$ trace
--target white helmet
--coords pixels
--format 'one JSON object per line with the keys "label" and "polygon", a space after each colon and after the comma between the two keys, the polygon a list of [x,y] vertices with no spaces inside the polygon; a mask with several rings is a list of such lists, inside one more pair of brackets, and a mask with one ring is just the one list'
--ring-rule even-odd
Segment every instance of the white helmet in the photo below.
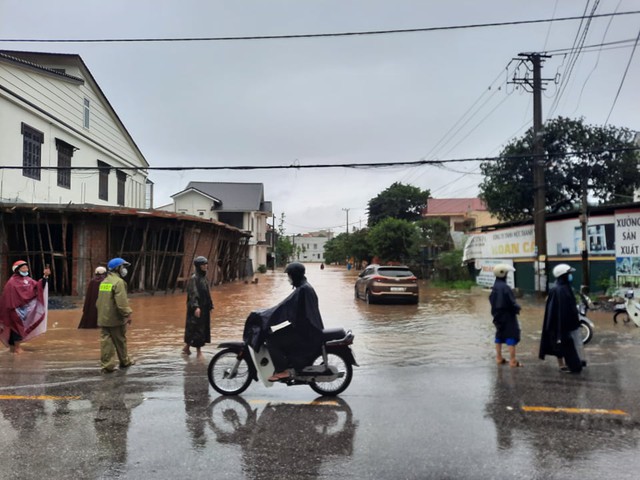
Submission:
{"label": "white helmet", "polygon": [[494,275],[498,278],[505,278],[509,272],[515,272],[515,268],[513,266],[506,264],[498,264],[494,266],[493,271]]}
{"label": "white helmet", "polygon": [[559,278],[559,277],[568,273],[573,272],[576,270],[570,266],[570,265],[562,263],[555,266],[552,271],[554,277]]}

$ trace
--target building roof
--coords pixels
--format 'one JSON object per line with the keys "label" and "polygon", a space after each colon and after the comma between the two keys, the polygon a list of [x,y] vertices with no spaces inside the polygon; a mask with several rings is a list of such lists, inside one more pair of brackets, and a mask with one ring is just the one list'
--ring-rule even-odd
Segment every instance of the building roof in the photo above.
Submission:
{"label": "building roof", "polygon": [[427,202],[427,206],[423,213],[426,216],[464,215],[471,211],[488,211],[485,205],[480,198],[461,198],[439,199],[429,198]]}
{"label": "building roof", "polygon": [[215,211],[231,211],[236,212],[259,211],[271,213],[272,209],[271,202],[264,202],[264,187],[262,183],[217,182],[190,182],[184,190],[173,195],[172,198],[177,196],[189,190],[194,190],[206,196],[221,201],[219,207],[216,203]]}
{"label": "building roof", "polygon": [[[121,128],[123,133],[141,159],[144,167],[148,167],[149,164],[131,135],[126,128],[115,110],[100,87],[81,57],[76,54],[38,52],[3,50],[0,50],[0,61],[20,66],[29,69],[38,71],[44,74],[54,76],[62,80],[81,84],[87,81],[94,89]],[[54,60],[62,64],[69,64],[79,68],[85,78],[81,78],[67,74],[59,70],[42,65],[48,61],[50,62]],[[127,162],[127,160],[120,157],[123,161]]]}

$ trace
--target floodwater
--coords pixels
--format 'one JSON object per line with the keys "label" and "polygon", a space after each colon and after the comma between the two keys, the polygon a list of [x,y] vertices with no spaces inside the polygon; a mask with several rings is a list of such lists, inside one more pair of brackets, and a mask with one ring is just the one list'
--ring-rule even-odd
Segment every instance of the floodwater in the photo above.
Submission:
{"label": "floodwater", "polygon": [[[396,366],[433,364],[440,365],[470,364],[492,358],[494,354],[492,341],[494,330],[491,320],[487,291],[476,293],[431,288],[422,280],[419,304],[369,305],[365,302],[354,298],[354,285],[358,272],[330,266],[321,271],[318,264],[308,264],[306,276],[317,292],[325,327],[344,327],[355,332],[354,350],[362,367],[383,364]],[[186,295],[181,292],[171,295],[137,295],[130,299],[134,314],[128,337],[130,353],[140,362],[179,362],[186,308]],[[212,314],[212,344],[204,348],[205,353],[214,353],[216,344],[221,341],[241,339],[245,319],[252,310],[273,306],[287,296],[292,290],[281,270],[257,276],[258,283],[233,283],[216,286],[211,290],[215,308]],[[69,310],[50,310],[47,334],[24,344],[26,350],[38,352],[39,361],[55,361],[60,369],[95,366],[99,355],[99,330],[77,329],[82,312],[80,308]],[[523,339],[520,348],[524,357],[535,357],[543,317],[543,303],[535,298],[519,299],[523,307],[520,317]],[[609,331],[614,327],[609,313],[589,312],[597,325],[595,345],[601,328]],[[617,327],[623,335],[626,329]]]}
{"label": "floodwater", "polygon": [[[307,278],[317,291],[325,326],[350,328],[355,334],[354,351],[360,365],[348,390],[336,400],[318,397],[307,387],[264,386],[254,383],[241,397],[219,397],[208,384],[205,368],[219,341],[240,340],[245,319],[251,310],[273,306],[292,291],[282,271],[258,275],[259,282],[226,284],[213,288],[212,345],[206,345],[204,359],[181,356],[186,298],[184,294],[132,297],[133,323],[128,335],[130,352],[139,363],[127,371],[104,375],[99,374],[99,330],[77,330],[82,309],[50,311],[48,333],[26,344],[23,356],[0,352],[0,397],[0,448],[5,453],[0,479],[83,478],[218,478],[222,479],[411,478],[636,478],[640,440],[637,367],[640,363],[640,328],[613,324],[611,312],[591,312],[597,329],[588,349],[589,368],[579,377],[559,373],[553,359],[542,362],[536,359],[544,302],[530,297],[520,299],[523,337],[517,351],[526,368],[496,366],[487,291],[473,292],[435,289],[422,282],[419,305],[370,305],[354,298],[353,288],[358,272],[309,264]],[[623,416],[524,412],[523,406],[568,407],[630,412]],[[39,453],[26,459],[24,451]]]}

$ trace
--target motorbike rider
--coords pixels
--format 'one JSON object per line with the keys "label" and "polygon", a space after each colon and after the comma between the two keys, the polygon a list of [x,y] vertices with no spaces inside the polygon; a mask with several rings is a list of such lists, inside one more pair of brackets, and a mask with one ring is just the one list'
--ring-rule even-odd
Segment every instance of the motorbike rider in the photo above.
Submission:
{"label": "motorbike rider", "polygon": [[[318,305],[318,298],[314,289],[308,282],[305,275],[306,271],[304,265],[298,262],[291,262],[285,269],[289,282],[295,288],[294,292],[281,303],[281,311],[286,312],[278,323],[272,323],[272,327],[288,323],[290,324],[278,329],[272,328],[272,333],[267,337],[267,346],[274,365],[275,373],[268,379],[272,382],[288,378],[293,375],[296,369],[303,369],[318,353],[322,343],[322,331],[324,327]],[[293,371],[288,368],[293,367]]]}
{"label": "motorbike rider", "polygon": [[549,292],[546,304],[539,354],[539,358],[544,360],[546,354],[556,356],[561,371],[568,373],[580,373],[584,364],[580,356],[580,350],[576,345],[581,342],[579,334],[580,323],[577,309],[575,296],[571,284],[575,269],[567,264],[558,264],[553,269],[553,274],[556,278],[556,284]]}

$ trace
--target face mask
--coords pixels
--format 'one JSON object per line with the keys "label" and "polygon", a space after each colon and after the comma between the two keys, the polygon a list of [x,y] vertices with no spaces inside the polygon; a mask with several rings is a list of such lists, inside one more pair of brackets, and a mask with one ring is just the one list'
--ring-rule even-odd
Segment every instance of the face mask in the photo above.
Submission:
{"label": "face mask", "polygon": [[570,273],[567,278],[568,278],[568,281],[571,282],[572,282],[573,278],[573,275]]}
{"label": "face mask", "polygon": [[123,266],[120,270],[120,276],[124,278],[128,274],[128,270],[124,267]]}
{"label": "face mask", "polygon": [[29,275],[29,272],[27,271],[21,271],[19,272],[21,276],[25,277]]}

